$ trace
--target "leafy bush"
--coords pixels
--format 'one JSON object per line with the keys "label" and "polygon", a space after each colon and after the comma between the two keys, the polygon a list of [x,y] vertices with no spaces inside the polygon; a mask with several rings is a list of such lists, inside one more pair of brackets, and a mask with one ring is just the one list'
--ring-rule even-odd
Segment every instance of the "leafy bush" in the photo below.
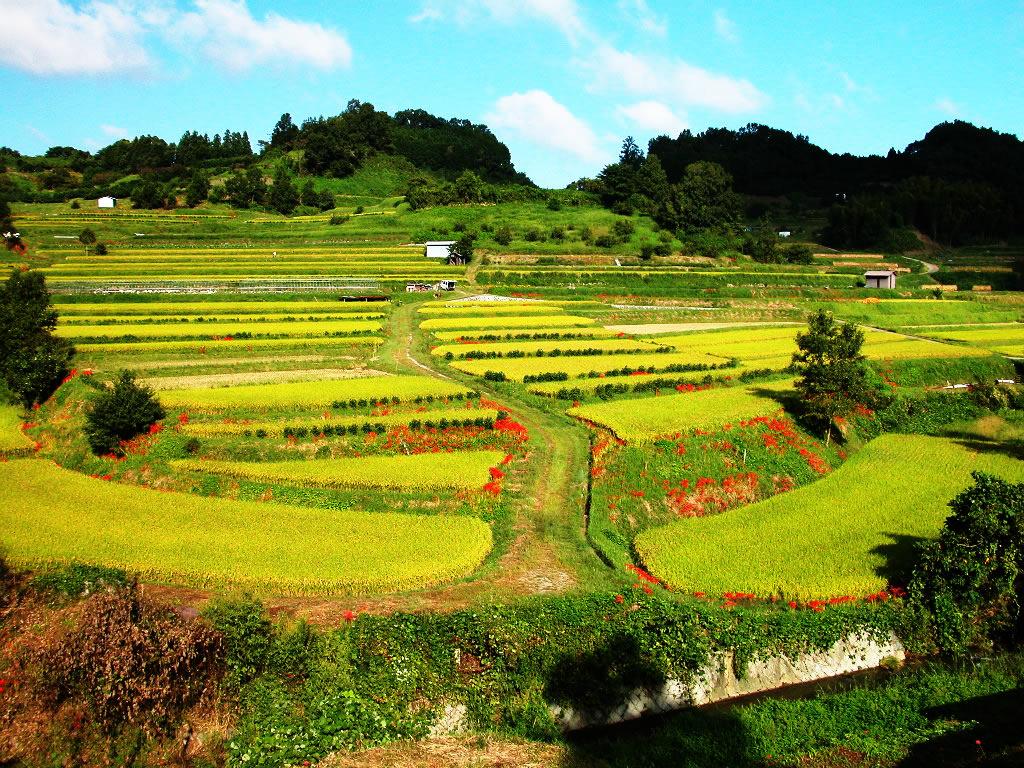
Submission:
{"label": "leafy bush", "polygon": [[334,226],[345,224],[349,220],[349,216],[343,215],[332,215],[328,221],[329,225]]}
{"label": "leafy bush", "polygon": [[120,443],[147,431],[150,427],[165,416],[165,412],[151,389],[137,384],[132,373],[124,370],[112,389],[102,393],[94,402],[87,415],[85,430],[91,449],[97,454],[116,453],[120,452]]}
{"label": "leafy bush", "polygon": [[72,563],[45,571],[35,576],[31,582],[33,587],[42,591],[56,592],[68,597],[77,598],[111,587],[125,587],[129,583],[127,575],[122,569],[76,563]]}
{"label": "leafy bush", "polygon": [[1021,602],[1024,597],[1024,483],[1012,483],[976,471],[974,486],[964,491],[949,503],[953,511],[946,521],[938,539],[921,545],[910,588],[912,598],[930,614],[934,625],[935,640],[941,648],[956,655],[977,645],[987,646],[994,640],[1018,640],[1024,631]]}
{"label": "leafy bush", "polygon": [[506,246],[512,242],[513,236],[511,229],[508,226],[502,225],[495,230],[493,238],[495,242],[501,245]]}
{"label": "leafy bush", "polygon": [[274,634],[272,625],[262,604],[250,596],[232,600],[218,600],[213,602],[203,611],[203,615],[224,638],[226,651],[225,662],[227,670],[233,682],[240,685],[254,679],[265,671],[269,663]]}

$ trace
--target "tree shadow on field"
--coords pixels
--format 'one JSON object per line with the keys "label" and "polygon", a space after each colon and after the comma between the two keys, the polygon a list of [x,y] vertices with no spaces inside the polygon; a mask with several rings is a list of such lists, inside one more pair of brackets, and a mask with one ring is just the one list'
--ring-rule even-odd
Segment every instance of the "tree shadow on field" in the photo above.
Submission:
{"label": "tree shadow on field", "polygon": [[766,399],[771,400],[775,402],[785,409],[787,413],[796,414],[800,412],[801,400],[799,393],[794,389],[789,389],[785,390],[772,388],[768,386],[753,386],[748,388],[750,394]]}
{"label": "tree shadow on field", "polygon": [[1019,460],[1024,460],[1024,444],[1017,440],[1009,441],[1000,441],[986,440],[970,433],[958,432],[947,435],[958,445],[972,452],[991,455],[1000,455]]}
{"label": "tree shadow on field", "polygon": [[886,580],[887,584],[900,585],[907,584],[912,574],[913,567],[917,557],[917,546],[928,540],[924,537],[889,532],[881,534],[890,539],[890,543],[881,544],[871,549],[871,554],[880,555],[883,559],[883,563],[875,568],[876,575]]}
{"label": "tree shadow on field", "polygon": [[982,765],[988,768],[1008,768],[1012,766],[1024,766],[1024,689],[1019,688],[1001,693],[978,697],[957,703],[933,708],[926,712],[931,720],[973,721],[977,723],[966,729],[944,734],[914,746],[896,768],[936,768],[940,766],[961,767]]}

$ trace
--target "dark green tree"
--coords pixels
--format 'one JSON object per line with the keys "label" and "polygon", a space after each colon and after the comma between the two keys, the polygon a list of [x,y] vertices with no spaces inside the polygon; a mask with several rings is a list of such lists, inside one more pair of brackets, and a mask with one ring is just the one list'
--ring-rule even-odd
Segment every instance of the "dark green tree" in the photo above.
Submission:
{"label": "dark green tree", "polygon": [[151,180],[142,180],[134,187],[131,195],[133,208],[144,209],[153,209],[163,207],[164,201],[161,195],[161,191],[157,183]]}
{"label": "dark green tree", "polygon": [[911,599],[926,610],[931,618],[937,645],[948,652],[960,655],[974,646],[989,646],[994,641],[1016,641],[1024,634],[1024,615],[1020,612],[1024,593],[1024,484],[1010,483],[990,475],[974,473],[975,484],[951,501],[952,514],[946,519],[938,539],[921,544],[909,588]]}
{"label": "dark green tree", "polygon": [[137,383],[132,372],[123,371],[112,388],[100,394],[95,400],[87,413],[85,431],[91,449],[98,455],[121,452],[121,443],[147,431],[150,427],[165,416],[165,412],[152,390]]}
{"label": "dark green tree", "polygon": [[96,242],[97,238],[95,233],[91,229],[87,228],[81,231],[78,237],[80,243],[84,246],[86,254],[88,254],[90,246]]}
{"label": "dark green tree", "polygon": [[186,191],[186,206],[189,208],[194,208],[207,199],[210,191],[210,180],[206,173],[196,170],[193,174]]}
{"label": "dark green tree", "polygon": [[861,350],[864,340],[863,331],[853,324],[838,323],[830,313],[820,310],[809,317],[807,330],[796,335],[797,351],[793,355],[793,365],[799,377],[795,385],[800,397],[805,416],[825,427],[827,444],[830,440],[834,417],[847,415],[859,404],[865,404],[871,399],[872,391],[868,378],[868,368]]}
{"label": "dark green tree", "polygon": [[60,384],[69,371],[74,349],[69,342],[51,334],[56,325],[57,315],[50,305],[50,296],[43,276],[36,272],[13,272],[0,291],[0,352],[0,378],[5,386],[25,406],[44,401]]}
{"label": "dark green tree", "polygon": [[513,234],[510,228],[506,225],[502,225],[496,229],[493,237],[495,242],[501,245],[506,246],[512,242]]}
{"label": "dark green tree", "polygon": [[741,209],[740,198],[733,190],[731,175],[721,166],[716,163],[703,161],[688,165],[682,179],[675,189],[679,219],[677,228],[689,232],[707,228],[718,228],[734,224],[739,218]]}
{"label": "dark green tree", "polygon": [[449,261],[457,261],[457,263],[469,263],[474,253],[475,234],[468,232],[462,234],[454,244],[450,248]]}
{"label": "dark green tree", "polygon": [[293,123],[290,113],[284,113],[277,122],[271,134],[270,147],[279,148],[287,151],[291,149],[299,135],[299,128]]}
{"label": "dark green tree", "polygon": [[638,170],[644,158],[643,152],[636,143],[632,136],[627,136],[623,142],[620,150],[619,161],[620,163],[631,167],[634,171]]}
{"label": "dark green tree", "polygon": [[270,207],[276,211],[285,215],[290,215],[300,203],[300,195],[292,179],[291,175],[282,164],[275,172],[273,185],[270,190],[268,200]]}
{"label": "dark green tree", "polygon": [[300,197],[301,204],[304,206],[320,208],[321,198],[315,187],[314,182],[312,178],[308,178],[303,185],[301,190]]}
{"label": "dark green tree", "polygon": [[482,198],[483,184],[479,176],[470,170],[466,170],[455,180],[455,190],[457,199],[461,202],[474,203],[480,202]]}

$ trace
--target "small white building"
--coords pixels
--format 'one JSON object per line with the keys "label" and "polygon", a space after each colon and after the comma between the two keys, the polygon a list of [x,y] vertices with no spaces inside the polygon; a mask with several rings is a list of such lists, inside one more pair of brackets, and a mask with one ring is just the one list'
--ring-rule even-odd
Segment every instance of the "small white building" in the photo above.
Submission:
{"label": "small white building", "polygon": [[103,196],[105,197],[100,197],[97,201],[98,208],[112,208],[116,207],[117,202],[117,198],[110,196]]}
{"label": "small white building", "polygon": [[874,271],[868,271],[864,273],[864,280],[867,288],[881,288],[896,289],[896,276],[895,272],[888,270],[876,270]]}
{"label": "small white building", "polygon": [[777,233],[779,238],[789,238],[792,233],[790,230],[779,230]]}
{"label": "small white building", "polygon": [[451,248],[455,243],[455,241],[429,241],[425,243],[425,254],[427,258],[442,259],[447,260],[451,255]]}

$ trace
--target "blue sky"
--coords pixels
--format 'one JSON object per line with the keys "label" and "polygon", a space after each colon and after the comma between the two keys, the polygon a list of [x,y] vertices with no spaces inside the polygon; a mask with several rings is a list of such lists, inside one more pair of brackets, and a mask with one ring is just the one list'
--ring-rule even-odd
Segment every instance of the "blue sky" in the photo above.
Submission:
{"label": "blue sky", "polygon": [[340,112],[351,97],[390,111],[412,107],[486,123],[510,147],[516,166],[544,186],[559,186],[597,171],[616,156],[622,137],[632,134],[642,146],[655,134],[759,122],[801,133],[830,150],[863,154],[903,147],[943,120],[959,118],[1024,137],[1024,2],[806,2],[702,3],[689,0],[393,0],[389,2],[223,0],[0,0],[7,44],[0,51],[0,75],[7,105],[0,115],[0,143],[31,154],[61,143],[94,150],[121,137],[151,132],[173,142],[185,131],[247,130],[253,142],[267,136],[282,111],[297,119]]}

